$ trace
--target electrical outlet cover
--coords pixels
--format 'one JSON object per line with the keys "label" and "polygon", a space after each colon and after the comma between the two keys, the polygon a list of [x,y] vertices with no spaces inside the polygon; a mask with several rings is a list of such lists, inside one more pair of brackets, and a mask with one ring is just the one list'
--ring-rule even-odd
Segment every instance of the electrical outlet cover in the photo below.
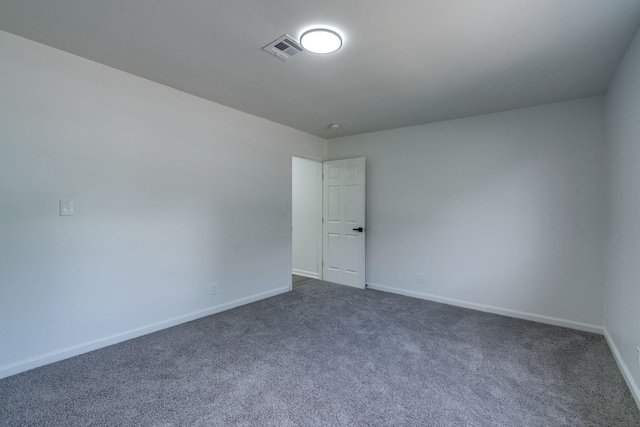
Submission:
{"label": "electrical outlet cover", "polygon": [[60,207],[60,216],[73,216],[74,214],[74,202],[71,200],[61,200],[59,201]]}

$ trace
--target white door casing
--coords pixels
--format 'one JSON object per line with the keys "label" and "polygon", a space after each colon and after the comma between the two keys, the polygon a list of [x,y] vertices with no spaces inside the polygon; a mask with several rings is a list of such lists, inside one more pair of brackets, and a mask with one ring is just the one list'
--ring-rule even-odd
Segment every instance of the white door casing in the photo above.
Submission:
{"label": "white door casing", "polygon": [[364,289],[365,283],[365,158],[356,158],[323,162],[323,169],[323,280]]}

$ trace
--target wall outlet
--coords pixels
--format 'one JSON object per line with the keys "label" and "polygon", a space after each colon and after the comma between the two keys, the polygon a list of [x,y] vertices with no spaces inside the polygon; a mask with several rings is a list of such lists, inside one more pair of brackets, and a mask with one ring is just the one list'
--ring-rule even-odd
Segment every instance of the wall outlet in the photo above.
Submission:
{"label": "wall outlet", "polygon": [[418,282],[421,283],[425,283],[425,274],[423,273],[418,273]]}
{"label": "wall outlet", "polygon": [[73,216],[74,214],[74,202],[71,200],[60,200],[59,202],[60,212],[60,216]]}
{"label": "wall outlet", "polygon": [[212,284],[211,282],[211,295],[218,295],[219,291],[219,285],[217,282],[213,282]]}

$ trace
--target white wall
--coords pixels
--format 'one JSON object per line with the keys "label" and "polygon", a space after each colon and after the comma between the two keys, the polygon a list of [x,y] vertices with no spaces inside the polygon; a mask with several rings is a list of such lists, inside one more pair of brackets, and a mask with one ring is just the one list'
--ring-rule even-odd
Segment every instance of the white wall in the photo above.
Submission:
{"label": "white wall", "polygon": [[292,273],[315,278],[320,278],[320,254],[322,202],[322,163],[298,157],[292,157],[292,231],[293,237],[292,246],[293,250]]}
{"label": "white wall", "polygon": [[605,326],[607,335],[638,404],[640,407],[640,370],[636,348],[640,345],[640,32],[635,38],[628,50],[609,89],[606,99],[606,121],[608,153],[608,261],[605,294]]}
{"label": "white wall", "polygon": [[[603,98],[597,97],[574,101],[337,139],[328,141],[328,158],[367,157],[367,263],[366,280],[370,287],[526,318],[599,332],[603,323],[604,155],[603,124]],[[425,284],[418,283],[418,272],[425,273]]]}
{"label": "white wall", "polygon": [[[0,31],[0,377],[159,328],[287,290],[291,282],[290,180],[290,150],[324,158],[326,141]],[[59,217],[58,199],[72,199],[75,203],[75,217]],[[220,282],[219,295],[211,295],[210,282]]]}

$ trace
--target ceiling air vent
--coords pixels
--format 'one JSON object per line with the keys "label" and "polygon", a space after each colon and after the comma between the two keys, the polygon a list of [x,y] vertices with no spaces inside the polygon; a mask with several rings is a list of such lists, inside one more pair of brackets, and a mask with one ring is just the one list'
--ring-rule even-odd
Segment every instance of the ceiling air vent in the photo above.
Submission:
{"label": "ceiling air vent", "polygon": [[262,48],[265,51],[272,54],[285,61],[291,57],[303,51],[303,49],[298,42],[294,40],[291,36],[285,34]]}

